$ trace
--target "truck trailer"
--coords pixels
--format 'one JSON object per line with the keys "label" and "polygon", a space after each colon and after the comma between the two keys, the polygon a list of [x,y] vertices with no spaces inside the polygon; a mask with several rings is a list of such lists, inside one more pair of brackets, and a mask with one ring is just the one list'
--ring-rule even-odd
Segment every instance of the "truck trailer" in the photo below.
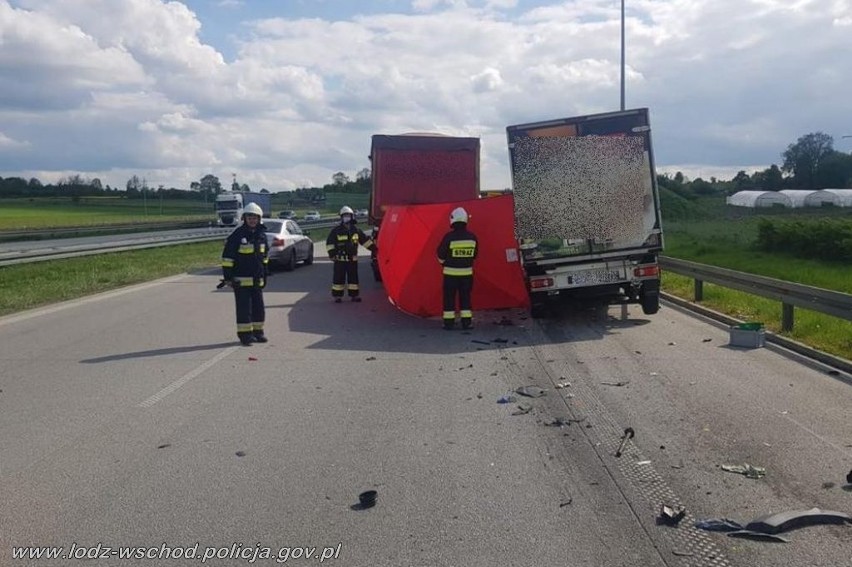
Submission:
{"label": "truck trailer", "polygon": [[656,313],[659,308],[660,271],[656,256],[664,249],[648,109],[641,108],[508,126],[507,131],[515,210],[515,235],[518,240],[529,293],[533,317],[545,317],[555,301],[567,299],[582,303],[603,302],[610,304],[639,303],[646,315]]}
{"label": "truck trailer", "polygon": [[271,194],[266,193],[240,192],[228,191],[217,195],[215,205],[218,226],[237,226],[241,221],[245,206],[251,203],[255,203],[262,208],[264,218],[271,216]]}
{"label": "truck trailer", "polygon": [[[369,212],[369,221],[374,227],[373,237],[377,242],[383,216],[388,206],[438,203],[463,201],[478,198],[480,189],[479,176],[480,139],[472,137],[456,137],[433,133],[410,133],[398,135],[373,135],[370,154],[372,183]],[[382,280],[375,251],[371,263],[376,282]]]}

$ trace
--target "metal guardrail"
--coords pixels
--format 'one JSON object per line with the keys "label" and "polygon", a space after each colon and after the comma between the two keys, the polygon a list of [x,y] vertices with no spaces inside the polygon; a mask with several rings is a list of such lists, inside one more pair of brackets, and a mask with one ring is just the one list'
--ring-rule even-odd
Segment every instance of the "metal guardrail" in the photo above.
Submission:
{"label": "metal guardrail", "polygon": [[210,226],[210,221],[184,221],[180,222],[134,223],[127,224],[99,225],[49,228],[34,230],[0,230],[0,242],[9,242],[79,237],[98,234],[112,234],[195,228],[202,228]]}
{"label": "metal guardrail", "polygon": [[674,273],[694,278],[694,301],[699,302],[703,300],[703,283],[707,282],[779,301],[782,305],[782,330],[791,331],[794,324],[794,306],[823,313],[846,320],[852,320],[852,295],[820,288],[736,271],[663,256],[658,261],[661,267]]}

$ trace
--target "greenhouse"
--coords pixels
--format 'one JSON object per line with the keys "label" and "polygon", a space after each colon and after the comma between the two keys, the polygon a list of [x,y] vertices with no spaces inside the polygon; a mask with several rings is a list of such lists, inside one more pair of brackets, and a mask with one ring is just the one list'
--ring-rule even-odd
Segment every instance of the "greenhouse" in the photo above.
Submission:
{"label": "greenhouse", "polygon": [[806,198],[810,195],[816,192],[816,190],[782,190],[778,192],[788,196],[793,208],[799,208],[807,206],[806,202]]}
{"label": "greenhouse", "polygon": [[829,188],[816,191],[806,198],[806,206],[817,207],[825,206],[848,207],[852,207],[852,189],[833,189]]}
{"label": "greenhouse", "polygon": [[779,206],[790,208],[793,206],[790,198],[780,192],[770,191],[740,191],[726,198],[726,203],[733,206],[755,208]]}

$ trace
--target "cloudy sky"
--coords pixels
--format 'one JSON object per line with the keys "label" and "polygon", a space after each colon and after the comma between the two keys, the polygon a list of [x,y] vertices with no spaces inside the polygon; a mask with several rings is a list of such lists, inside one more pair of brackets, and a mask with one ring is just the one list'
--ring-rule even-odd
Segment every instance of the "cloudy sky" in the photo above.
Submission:
{"label": "cloudy sky", "polygon": [[[0,176],[34,176],[48,183],[74,173],[122,188],[131,174],[146,178],[149,185],[184,188],[207,173],[275,191],[328,183],[336,170],[350,175],[367,166],[371,135],[426,131],[482,138],[482,189],[511,186],[505,135],[506,125],[618,109],[620,104],[620,1],[611,0],[0,0]],[[626,0],[627,68],[626,107],[650,107],[658,170],[729,179],[740,169],[760,169],[781,161],[780,153],[800,136],[818,130],[834,136],[836,150],[852,151],[852,106],[852,0]]]}

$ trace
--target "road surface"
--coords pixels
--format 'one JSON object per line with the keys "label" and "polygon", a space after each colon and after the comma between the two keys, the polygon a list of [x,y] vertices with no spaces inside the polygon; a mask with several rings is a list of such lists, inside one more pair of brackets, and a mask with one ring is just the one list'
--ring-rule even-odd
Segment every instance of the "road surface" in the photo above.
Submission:
{"label": "road surface", "polygon": [[[477,328],[469,333],[441,331],[439,321],[412,318],[392,308],[362,259],[363,304],[330,302],[331,264],[318,258],[315,265],[273,275],[266,291],[268,345],[237,346],[231,293],[214,290],[218,273],[183,275],[0,319],[0,565],[77,565],[76,557],[115,553],[88,565],[142,565],[146,560],[121,560],[118,553],[149,553],[157,565],[217,565],[280,564],[360,566],[741,566],[755,567],[852,565],[852,526],[816,526],[785,533],[789,544],[737,539],[693,528],[695,520],[728,518],[744,523],[767,513],[814,507],[852,513],[852,488],[843,486],[852,462],[852,389],[848,383],[765,349],[728,349],[726,331],[668,307],[651,317],[632,307],[624,320],[619,309],[564,313],[553,319],[535,323],[518,310],[477,314]],[[15,560],[12,546],[60,546],[67,559]],[[656,524],[662,503],[686,506],[687,516],[676,528]],[[499,405],[498,399],[523,385],[544,388],[546,395]],[[746,463],[766,468],[766,476],[756,480],[720,469],[721,465]],[[358,510],[358,493],[372,489],[379,493],[376,507]],[[626,427],[636,431],[619,459],[614,456]],[[198,559],[166,557],[195,552]]]}

